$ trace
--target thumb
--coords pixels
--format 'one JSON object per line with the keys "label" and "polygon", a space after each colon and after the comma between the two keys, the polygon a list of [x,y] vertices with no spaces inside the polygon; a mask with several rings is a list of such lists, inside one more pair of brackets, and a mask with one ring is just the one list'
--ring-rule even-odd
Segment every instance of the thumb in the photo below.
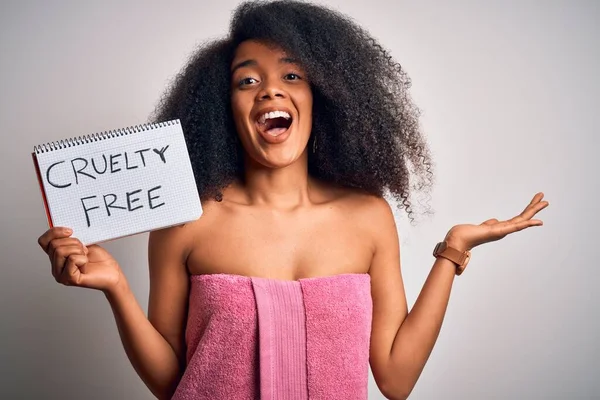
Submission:
{"label": "thumb", "polygon": [[481,225],[492,225],[499,222],[497,219],[493,218],[491,219],[489,219],[483,222]]}
{"label": "thumb", "polygon": [[59,281],[65,285],[70,286],[82,286],[86,277],[81,273],[80,268],[86,265],[88,261],[87,256],[79,254],[71,254],[67,259],[64,267],[61,273],[60,279]]}

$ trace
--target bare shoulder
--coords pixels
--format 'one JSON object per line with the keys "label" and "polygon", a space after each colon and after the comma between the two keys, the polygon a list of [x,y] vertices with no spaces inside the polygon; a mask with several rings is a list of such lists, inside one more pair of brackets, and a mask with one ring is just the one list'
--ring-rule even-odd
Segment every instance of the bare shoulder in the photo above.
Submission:
{"label": "bare shoulder", "polygon": [[184,262],[189,252],[194,230],[193,226],[195,222],[185,224],[161,229],[150,232],[149,236],[148,249],[150,255],[161,255],[161,259],[167,258],[175,260],[179,262]]}
{"label": "bare shoulder", "polygon": [[363,240],[363,243],[369,243],[370,251],[374,254],[378,245],[381,245],[382,237],[388,238],[396,236],[396,227],[395,218],[391,206],[384,197],[368,193],[358,189],[336,186],[327,184],[325,191],[331,199],[328,203],[338,214],[340,223],[347,229],[350,229],[359,234]]}
{"label": "bare shoulder", "polygon": [[162,259],[168,258],[185,264],[187,258],[197,242],[197,237],[205,230],[211,217],[215,212],[216,205],[214,200],[202,201],[203,214],[199,219],[184,224],[161,229],[150,232],[149,241],[149,254],[160,254]]}
{"label": "bare shoulder", "polygon": [[391,228],[396,229],[395,218],[391,206],[385,198],[379,196],[369,195],[361,195],[360,204],[357,208],[360,218],[362,218],[366,225],[371,228],[372,232],[375,236],[379,235],[383,233],[388,233],[387,230]]}
{"label": "bare shoulder", "polygon": [[332,186],[330,189],[335,194],[336,202],[343,210],[349,216],[358,220],[368,226],[376,226],[394,219],[394,215],[390,206],[386,199],[381,196],[371,194],[361,190],[350,188]]}

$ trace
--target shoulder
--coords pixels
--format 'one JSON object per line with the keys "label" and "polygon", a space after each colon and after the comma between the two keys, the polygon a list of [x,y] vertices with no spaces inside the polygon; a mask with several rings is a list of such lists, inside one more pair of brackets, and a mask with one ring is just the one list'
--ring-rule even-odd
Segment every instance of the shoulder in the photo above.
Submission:
{"label": "shoulder", "polygon": [[382,223],[388,223],[394,220],[394,216],[390,205],[384,197],[368,193],[361,190],[350,188],[342,188],[336,187],[331,190],[337,191],[337,201],[344,210],[350,217],[354,218],[368,226],[377,226]]}
{"label": "shoulder", "polygon": [[355,204],[353,208],[354,210],[351,215],[360,226],[362,230],[370,240],[371,249],[374,255],[382,245],[389,245],[389,239],[398,240],[397,229],[394,215],[391,206],[384,197],[360,193],[356,193],[351,201]]}
{"label": "shoulder", "polygon": [[160,229],[150,232],[148,244],[148,251],[151,259],[160,254],[162,260],[166,257],[179,262],[184,263],[188,255],[191,241],[191,233],[190,224],[186,224]]}
{"label": "shoulder", "polygon": [[395,217],[392,208],[388,202],[384,197],[368,193],[358,189],[328,185],[328,191],[333,199],[330,203],[333,207],[339,211],[344,220],[348,222],[357,229],[371,241],[372,248],[373,252],[382,238],[386,238],[397,234],[396,229]]}
{"label": "shoulder", "polygon": [[219,203],[213,200],[202,201],[202,215],[199,219],[183,224],[152,231],[149,236],[149,250],[150,254],[160,253],[173,259],[180,261],[184,264],[192,250],[198,238],[210,223],[210,221],[219,207]]}

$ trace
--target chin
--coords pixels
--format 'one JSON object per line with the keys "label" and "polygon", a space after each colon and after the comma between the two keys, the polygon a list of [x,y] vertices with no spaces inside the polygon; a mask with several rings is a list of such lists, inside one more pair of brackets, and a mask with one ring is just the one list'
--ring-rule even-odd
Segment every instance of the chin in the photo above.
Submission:
{"label": "chin", "polygon": [[303,152],[290,148],[290,146],[282,146],[279,148],[272,148],[270,145],[269,148],[257,150],[250,156],[255,162],[268,168],[277,169],[284,168],[299,162],[302,157]]}
{"label": "chin", "polygon": [[297,124],[292,124],[285,132],[281,133],[275,137],[269,137],[268,133],[262,132],[258,129],[247,129],[251,132],[246,141],[248,146],[246,149],[247,156],[256,163],[268,168],[277,169],[285,168],[302,160],[310,132],[302,132],[298,128]]}

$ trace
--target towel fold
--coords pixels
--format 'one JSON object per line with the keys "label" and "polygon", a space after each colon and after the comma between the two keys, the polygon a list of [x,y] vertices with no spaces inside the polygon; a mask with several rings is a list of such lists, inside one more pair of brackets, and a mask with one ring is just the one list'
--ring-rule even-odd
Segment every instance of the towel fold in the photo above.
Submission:
{"label": "towel fold", "polygon": [[306,353],[306,335],[305,316],[301,284],[296,281],[286,281],[258,278],[252,278],[252,282],[258,311],[259,344],[260,390],[261,400],[308,400]]}

